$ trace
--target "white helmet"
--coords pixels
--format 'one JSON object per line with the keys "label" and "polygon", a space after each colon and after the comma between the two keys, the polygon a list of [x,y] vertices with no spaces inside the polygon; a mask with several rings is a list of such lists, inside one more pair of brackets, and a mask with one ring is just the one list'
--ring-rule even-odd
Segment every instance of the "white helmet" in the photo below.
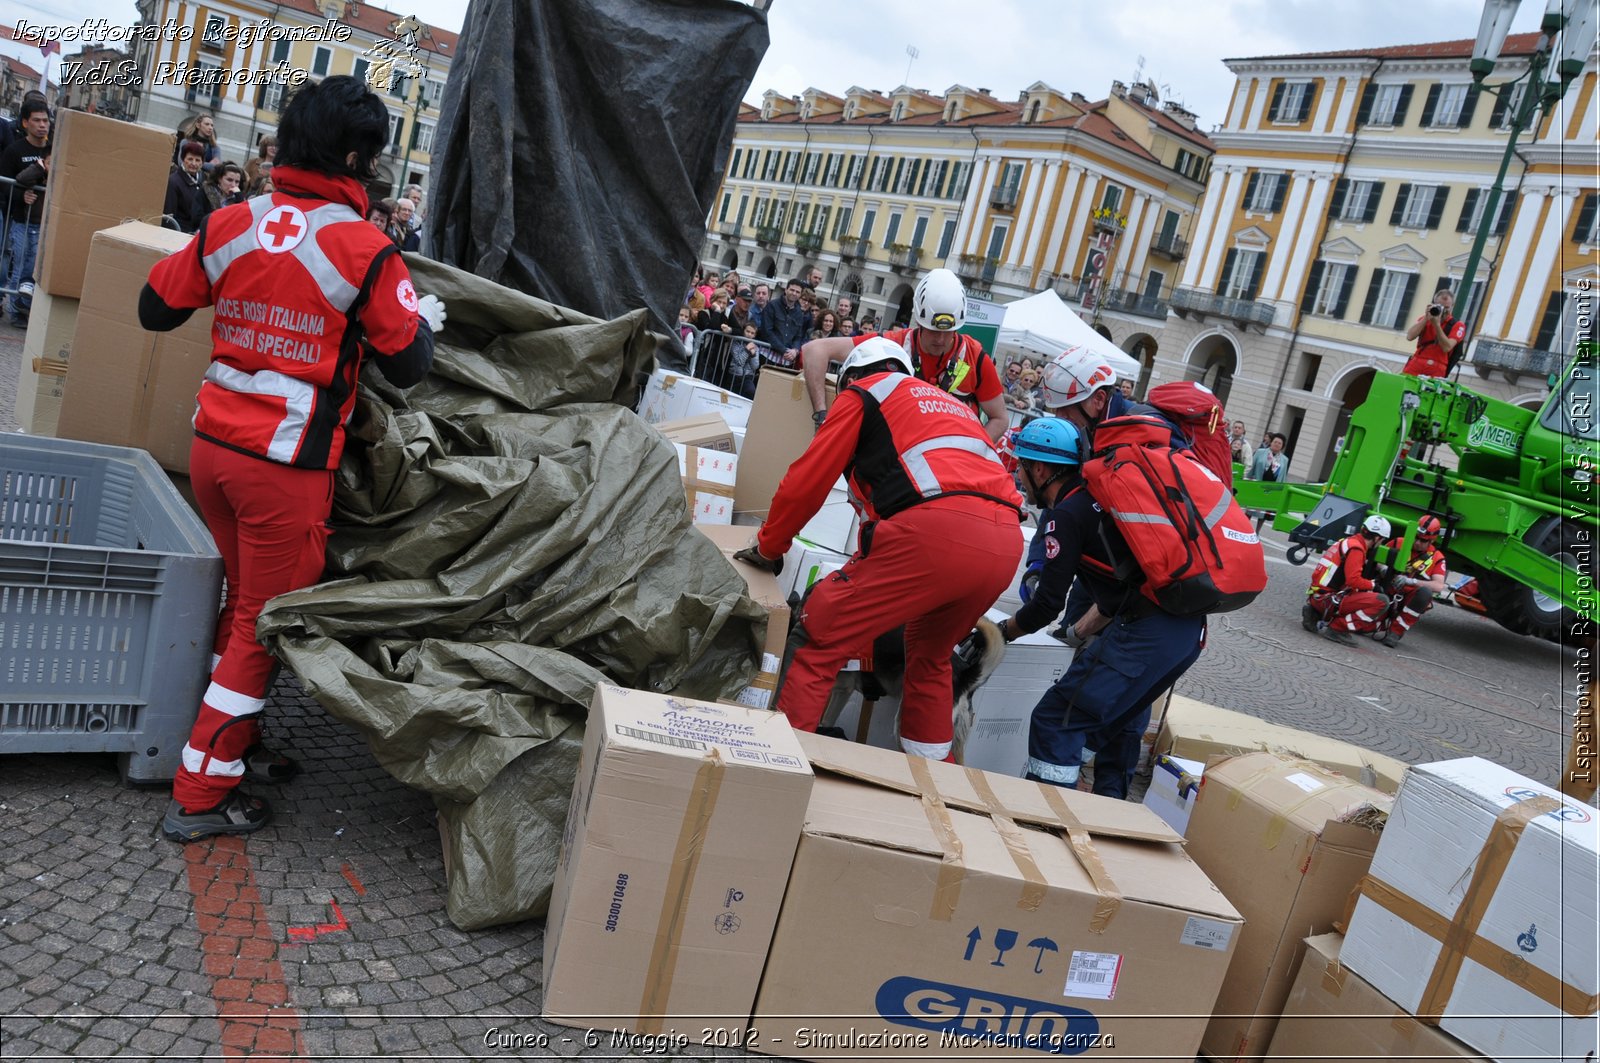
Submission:
{"label": "white helmet", "polygon": [[896,371],[909,375],[913,373],[912,358],[901,346],[880,336],[870,338],[855,347],[842,363],[837,376],[842,385],[852,376],[872,372]]}
{"label": "white helmet", "polygon": [[1364,531],[1381,539],[1389,539],[1392,534],[1391,523],[1384,517],[1377,514],[1367,517],[1362,526]]}
{"label": "white helmet", "polygon": [[950,269],[938,268],[929,272],[916,286],[913,305],[913,321],[916,326],[946,332],[960,329],[964,324],[966,299],[964,289],[956,275]]}
{"label": "white helmet", "polygon": [[1057,409],[1081,403],[1100,388],[1115,386],[1117,381],[1115,371],[1104,359],[1083,347],[1072,346],[1049,362],[1044,369],[1041,382],[1044,405],[1049,409]]}

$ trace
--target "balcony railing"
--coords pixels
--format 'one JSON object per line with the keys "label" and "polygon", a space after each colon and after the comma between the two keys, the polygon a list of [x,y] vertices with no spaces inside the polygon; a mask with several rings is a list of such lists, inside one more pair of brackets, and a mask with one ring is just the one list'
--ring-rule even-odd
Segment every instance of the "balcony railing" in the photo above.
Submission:
{"label": "balcony railing", "polygon": [[1186,256],[1188,249],[1187,241],[1175,234],[1158,234],[1151,246],[1151,251],[1172,260],[1181,260]]}
{"label": "balcony railing", "polygon": [[1558,373],[1563,369],[1566,359],[1562,353],[1519,345],[1503,341],[1479,338],[1474,344],[1470,362],[1482,376],[1487,376],[1489,372],[1496,369],[1512,374],[1532,374],[1542,376]]}
{"label": "balcony railing", "polygon": [[1010,211],[1015,208],[1018,197],[1018,187],[1013,185],[997,185],[991,190],[990,204],[994,209]]}
{"label": "balcony railing", "polygon": [[821,249],[823,241],[822,235],[818,233],[801,233],[796,236],[795,245],[799,251],[813,253]]}
{"label": "balcony railing", "polygon": [[1167,302],[1155,296],[1122,289],[1105,289],[1102,294],[1102,308],[1109,311],[1116,311],[1165,321],[1168,313],[1168,306]]}
{"label": "balcony railing", "polygon": [[841,259],[848,261],[853,260],[861,260],[867,258],[871,250],[872,242],[864,238],[859,238],[841,241]]}
{"label": "balcony railing", "polygon": [[993,283],[999,264],[999,259],[981,255],[964,254],[959,257],[956,271],[961,277],[970,281],[986,284]]}
{"label": "balcony railing", "polygon": [[890,245],[889,250],[889,260],[891,268],[897,272],[908,272],[918,268],[920,257],[920,248],[901,245]]}
{"label": "balcony railing", "polygon": [[995,269],[993,276],[994,282],[1001,284],[1032,291],[1033,271],[1029,266],[1002,265]]}
{"label": "balcony railing", "polygon": [[1172,310],[1185,317],[1190,313],[1225,317],[1244,324],[1270,325],[1274,319],[1275,309],[1268,303],[1225,297],[1214,293],[1192,288],[1175,288],[1168,303]]}
{"label": "balcony railing", "polygon": [[764,246],[775,248],[781,244],[782,234],[780,227],[771,225],[758,225],[755,230],[756,242]]}

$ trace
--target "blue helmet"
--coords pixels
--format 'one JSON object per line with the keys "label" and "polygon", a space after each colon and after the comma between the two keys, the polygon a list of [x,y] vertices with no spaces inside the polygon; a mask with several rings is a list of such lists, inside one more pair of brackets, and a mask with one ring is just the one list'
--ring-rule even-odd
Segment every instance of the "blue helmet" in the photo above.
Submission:
{"label": "blue helmet", "polygon": [[1014,440],[1013,451],[1017,458],[1059,465],[1081,465],[1080,436],[1078,428],[1072,422],[1056,417],[1042,417],[1034,420],[1024,427]]}

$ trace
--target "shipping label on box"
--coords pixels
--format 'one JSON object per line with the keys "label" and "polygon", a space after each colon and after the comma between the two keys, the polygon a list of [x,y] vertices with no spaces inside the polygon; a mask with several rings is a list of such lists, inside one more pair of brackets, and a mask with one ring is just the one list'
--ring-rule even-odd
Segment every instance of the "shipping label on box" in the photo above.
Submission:
{"label": "shipping label on box", "polygon": [[1271,1042],[1274,1026],[1299,965],[1304,934],[1329,932],[1343,913],[1348,896],[1367,870],[1392,803],[1387,795],[1307,761],[1266,753],[1254,753],[1213,762],[1206,769],[1187,831],[1187,852],[1246,918],[1235,964],[1230,969],[1202,1044],[1204,1053],[1221,1063],[1261,1060]]}
{"label": "shipping label on box", "polygon": [[772,712],[698,702],[600,684],[591,705],[576,787],[573,791],[544,940],[544,1017],[565,1026],[624,1029],[654,1037],[671,1032],[700,1042],[702,1029],[741,1030],[745,1027],[782,899],[814,777],[787,719]]}
{"label": "shipping label on box", "polygon": [[1240,916],[1178,846],[1131,838],[1176,840],[1177,835],[1141,806],[806,734],[800,738],[819,774],[751,1025],[764,1036],[757,1049],[798,1058],[1040,1058],[1041,1053],[1103,1058],[1192,1058],[1232,953]]}
{"label": "shipping label on box", "polygon": [[63,107],[58,113],[52,150],[50,182],[40,239],[36,291],[77,299],[81,297],[94,233],[133,218],[158,224],[163,211],[174,146],[170,133]]}
{"label": "shipping label on box", "polygon": [[1457,1039],[1419,1020],[1385,997],[1341,961],[1342,936],[1334,932],[1305,940],[1305,955],[1275,1031],[1267,1058],[1313,1063],[1347,1063],[1354,1060],[1386,1060],[1395,1063],[1410,1063],[1453,1058],[1481,1060],[1485,1058]]}
{"label": "shipping label on box", "polygon": [[1348,921],[1343,961],[1390,999],[1495,1059],[1579,1059],[1598,1050],[1597,995],[1600,989],[1595,947],[1600,931],[1600,826],[1595,809],[1486,759],[1468,758],[1411,767]]}

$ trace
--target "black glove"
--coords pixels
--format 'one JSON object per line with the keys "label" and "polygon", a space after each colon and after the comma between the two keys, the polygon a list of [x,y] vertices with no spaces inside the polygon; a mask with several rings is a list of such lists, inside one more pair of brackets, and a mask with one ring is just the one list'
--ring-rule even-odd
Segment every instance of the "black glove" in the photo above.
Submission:
{"label": "black glove", "polygon": [[820,430],[826,418],[827,410],[816,410],[813,414],[814,431]]}
{"label": "black glove", "polygon": [[775,575],[781,574],[783,566],[783,558],[769,559],[762,555],[756,547],[752,545],[736,552],[733,556],[734,560],[746,563]]}

